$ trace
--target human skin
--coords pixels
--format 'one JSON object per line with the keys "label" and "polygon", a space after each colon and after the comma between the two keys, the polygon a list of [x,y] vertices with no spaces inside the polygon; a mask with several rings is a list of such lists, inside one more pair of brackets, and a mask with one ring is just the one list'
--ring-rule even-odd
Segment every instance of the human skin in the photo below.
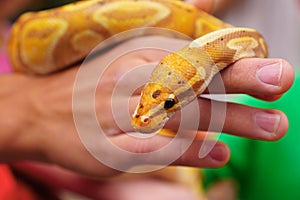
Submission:
{"label": "human skin", "polygon": [[[99,177],[110,177],[120,172],[103,164],[90,155],[81,142],[76,130],[72,110],[72,93],[78,66],[67,70],[47,76],[42,77],[19,74],[4,75],[0,76],[0,83],[3,87],[0,92],[1,102],[0,125],[1,123],[0,157],[2,162],[26,160],[32,160],[57,164],[65,168],[87,175]],[[292,86],[294,74],[292,67],[286,60],[276,59],[244,59],[227,68],[221,73],[227,93],[243,93],[269,100],[277,99]],[[97,87],[96,98],[96,112],[99,118],[106,116],[104,122],[104,132],[114,130],[108,138],[115,144],[126,151],[137,153],[147,153],[156,150],[170,142],[171,138],[157,135],[146,140],[136,138],[129,136],[120,130],[115,123],[109,106],[113,88],[125,70],[129,70],[134,66],[159,61],[167,52],[152,50],[143,50],[124,56],[117,60],[103,76],[102,82],[103,86]],[[277,110],[266,110],[230,103],[227,106],[226,116],[223,131],[238,136],[271,141],[279,139],[286,133],[288,126],[288,121],[284,113]],[[199,159],[198,152],[203,141],[195,140],[183,155],[172,163],[172,165],[182,165],[198,167],[220,167],[228,161],[230,154],[226,144],[218,142],[206,157]],[[120,48],[144,41],[148,39],[152,42],[153,38],[138,38],[123,44],[97,58],[94,62],[101,64],[101,58],[108,57]],[[208,100],[198,98],[201,111],[201,119],[210,119],[210,104]],[[186,41],[162,38],[156,38],[159,43],[168,42],[178,47],[182,46]],[[199,135],[206,131],[210,120],[200,120]],[[122,165],[130,163],[131,157],[116,158],[117,164]],[[147,162],[158,164],[164,160],[168,155],[161,155]],[[175,116],[171,123],[170,128],[179,123],[179,118]],[[107,147],[100,145],[97,151],[105,151]],[[133,102],[137,102],[139,95],[133,95]],[[85,115],[85,109],[81,113]],[[136,105],[131,105],[132,109]]]}
{"label": "human skin", "polygon": [[233,4],[233,0],[186,0],[186,2],[193,5],[198,8],[210,13],[215,13],[220,11],[224,9],[226,9],[226,7],[231,5],[232,2]]}
{"label": "human skin", "polygon": [[[117,192],[123,199],[132,199],[137,197],[136,189],[144,188],[154,191],[157,186],[162,188],[163,183],[169,192],[160,193],[161,200],[171,194],[175,194],[180,199],[193,199],[191,198],[180,198],[178,186],[166,183],[154,182],[150,179],[150,184],[145,184],[149,179],[134,181],[129,184],[105,185],[101,182],[87,179],[85,175],[95,178],[109,178],[121,173],[106,166],[90,155],[81,142],[73,120],[72,105],[72,96],[74,81],[78,71],[78,65],[72,68],[49,76],[37,77],[19,74],[1,75],[0,80],[1,87],[0,94],[0,161],[9,163],[25,160],[30,162],[25,164],[12,165],[17,170],[48,185],[57,186],[78,192],[93,198],[114,196]],[[221,73],[227,93],[242,93],[252,95],[264,100],[275,100],[287,91],[291,85],[294,77],[292,68],[287,61],[277,59],[244,59],[229,67]],[[161,51],[141,52],[128,55],[119,60],[103,78],[104,87],[97,87],[96,105],[98,117],[108,116],[104,122],[107,131],[114,130],[114,136],[108,137],[112,142],[123,149],[131,152],[142,153],[151,152],[169,143],[173,139],[157,135],[147,140],[140,140],[130,137],[120,130],[112,120],[110,107],[111,90],[122,74],[125,71],[138,64],[143,64],[160,60],[166,53]],[[274,133],[270,133],[258,127],[255,123],[255,113],[263,110],[234,104],[228,104],[227,115],[225,122],[224,131],[238,136],[271,141],[279,139],[286,133],[288,123],[284,114],[279,111],[268,111],[268,112],[279,114],[280,120],[278,127]],[[171,165],[182,165],[200,167],[219,167],[227,163],[230,155],[229,148],[219,141],[209,155],[202,159],[197,156],[203,141],[195,140],[189,148],[181,157],[174,161]],[[188,1],[207,11],[218,10],[218,5],[215,9],[212,0]],[[276,76],[275,70],[278,66],[269,67],[269,76],[263,76],[258,73],[266,64],[282,63],[281,75]],[[209,119],[210,112],[202,112],[206,109],[209,111],[209,104],[207,100],[199,99],[201,111],[201,119]],[[269,126],[264,128],[273,129],[275,124],[273,120],[279,118],[268,115],[263,122]],[[209,121],[202,121],[200,125],[198,135],[202,136],[207,128]],[[119,165],[129,165],[131,157],[116,158]],[[187,42],[169,39],[167,40],[177,48],[181,47]],[[158,164],[170,155],[161,155],[150,162]],[[138,94],[132,98],[131,110],[133,110],[138,100]],[[123,44],[129,46],[134,42],[145,43],[145,39],[137,39]],[[101,65],[102,58],[109,56],[109,52],[100,57],[95,61]],[[264,83],[257,78],[262,76],[265,82],[272,83],[278,82],[277,86]],[[178,117],[175,116],[170,126],[178,124]],[[106,151],[106,146],[98,146],[97,151]],[[31,164],[35,161],[44,162],[42,166]],[[158,39],[157,43],[167,42],[166,38]],[[54,169],[50,166],[55,165],[59,167]],[[118,51],[121,46],[111,51]],[[189,190],[185,194],[192,194]]]}

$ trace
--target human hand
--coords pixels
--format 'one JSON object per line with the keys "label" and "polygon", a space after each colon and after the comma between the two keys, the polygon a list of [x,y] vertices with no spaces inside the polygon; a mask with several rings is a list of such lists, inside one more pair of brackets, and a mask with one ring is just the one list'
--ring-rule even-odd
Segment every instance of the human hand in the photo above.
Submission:
{"label": "human hand", "polygon": [[[1,111],[0,118],[1,128],[0,157],[2,161],[33,160],[56,164],[83,174],[100,177],[109,177],[120,172],[109,167],[92,157],[80,140],[73,118],[72,103],[72,94],[78,67],[75,67],[49,76],[39,77],[31,77],[19,74],[14,74],[0,77],[0,83],[8,87],[1,91]],[[110,68],[103,75],[96,92],[96,112],[102,128],[111,142],[125,151],[144,154],[155,151],[168,144],[173,139],[157,135],[147,139],[136,138],[126,134],[116,125],[110,106],[113,89],[123,74],[136,66],[158,61],[167,53],[160,50],[148,50],[138,51],[124,55],[111,64]],[[221,73],[227,93],[242,93],[252,95],[265,100],[273,100],[278,98],[289,89],[293,81],[293,69],[287,62],[281,59],[243,59],[225,70]],[[282,112],[275,110],[270,111],[229,103],[227,109],[223,131],[238,136],[271,141],[281,138],[287,130],[288,124],[287,118]],[[198,152],[204,141],[195,139],[182,156],[172,162],[171,165],[182,165],[198,167],[219,167],[225,164],[229,158],[229,150],[225,144],[218,141],[206,157],[199,159]],[[175,39],[156,37],[145,37],[131,40],[98,57],[90,62],[101,67],[102,61],[121,49],[138,44],[154,43],[171,45],[174,49],[179,49],[187,42]],[[95,146],[95,151],[101,153],[106,152],[107,156],[111,158],[116,165],[129,167],[133,167],[137,164],[131,153],[124,157],[115,157],[107,152],[108,146]],[[201,119],[210,119],[210,101],[200,98],[198,99],[201,111]],[[158,156],[144,159],[145,164],[161,164],[172,154],[158,154]],[[209,120],[201,120],[198,135],[203,135],[209,124]],[[177,116],[169,124],[170,129],[180,122]],[[177,148],[173,151],[178,151],[184,141],[179,139]],[[83,119],[87,116],[86,109],[80,110]],[[134,103],[138,101],[138,95],[132,97]],[[136,104],[130,104],[132,111]]]}

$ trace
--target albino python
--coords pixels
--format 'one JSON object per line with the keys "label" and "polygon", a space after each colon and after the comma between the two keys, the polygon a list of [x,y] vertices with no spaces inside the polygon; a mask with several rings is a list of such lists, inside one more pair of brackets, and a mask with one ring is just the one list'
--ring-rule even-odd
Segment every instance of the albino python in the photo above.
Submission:
{"label": "albino python", "polygon": [[132,126],[138,131],[146,133],[158,131],[175,112],[193,100],[197,95],[201,94],[214,75],[219,71],[240,59],[248,57],[267,57],[267,46],[264,39],[256,30],[245,28],[235,28],[230,25],[219,20],[208,14],[180,1],[174,0],[91,0],[89,1],[81,1],[54,9],[32,13],[27,13],[20,17],[14,25],[12,30],[8,48],[11,62],[16,71],[39,74],[48,74],[72,65],[82,59],[97,45],[106,38],[123,31],[139,27],[161,27],[177,31],[197,39],[179,51],[165,57],[154,70],[149,81],[142,91],[141,101],[132,117]]}
{"label": "albino python", "polygon": [[[160,27],[174,30],[182,33],[197,40],[181,50],[164,58],[156,68],[142,92],[141,101],[132,117],[132,124],[135,129],[141,132],[152,132],[161,128],[174,112],[187,104],[203,91],[216,72],[221,70],[237,60],[248,57],[267,57],[267,46],[261,35],[254,30],[245,28],[235,28],[208,14],[178,0],[90,0],[88,1],[81,1],[61,7],[49,10],[24,14],[17,20],[12,29],[8,49],[11,62],[16,71],[34,74],[48,74],[73,65],[84,58],[93,48],[108,37],[123,31],[139,27]],[[174,168],[168,167],[157,175],[165,179],[182,183],[198,192],[201,187],[199,169],[178,167]],[[175,133],[160,131],[165,135],[171,135]]]}

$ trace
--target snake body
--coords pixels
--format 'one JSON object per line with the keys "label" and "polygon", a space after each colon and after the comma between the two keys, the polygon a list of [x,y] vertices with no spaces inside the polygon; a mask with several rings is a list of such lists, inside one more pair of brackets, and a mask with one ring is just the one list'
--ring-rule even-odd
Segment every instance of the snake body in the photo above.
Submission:
{"label": "snake body", "polygon": [[267,57],[267,47],[265,42],[261,35],[253,29],[243,28],[226,28],[208,34],[195,40],[182,49],[165,57],[158,65],[153,72],[148,83],[146,84],[141,93],[141,100],[132,117],[132,125],[138,132],[149,133],[154,132],[162,128],[171,116],[193,100],[203,92],[215,74],[240,59],[254,57]]}
{"label": "snake body", "polygon": [[180,1],[174,0],[91,0],[87,1],[80,1],[60,7],[48,10],[37,12],[30,12],[22,15],[13,26],[8,47],[11,62],[15,70],[18,71],[36,74],[48,74],[59,70],[71,65],[85,57],[96,46],[102,41],[111,36],[129,29],[141,27],[158,27],[170,29],[180,32],[190,37],[195,38],[199,37],[207,33],[218,29],[231,26],[214,17]]}
{"label": "snake body", "polygon": [[139,27],[160,27],[175,30],[197,39],[179,51],[165,57],[154,70],[149,81],[142,91],[141,100],[132,118],[132,125],[137,131],[146,133],[158,131],[174,113],[200,95],[215,74],[226,67],[240,59],[248,57],[267,57],[267,46],[264,39],[256,30],[245,28],[236,28],[208,14],[178,0],[90,0],[88,1],[81,1],[58,8],[44,11],[28,13],[21,16],[13,26],[8,49],[12,65],[17,71],[38,74],[48,74],[72,65],[85,57],[94,47],[107,38],[123,31]]}

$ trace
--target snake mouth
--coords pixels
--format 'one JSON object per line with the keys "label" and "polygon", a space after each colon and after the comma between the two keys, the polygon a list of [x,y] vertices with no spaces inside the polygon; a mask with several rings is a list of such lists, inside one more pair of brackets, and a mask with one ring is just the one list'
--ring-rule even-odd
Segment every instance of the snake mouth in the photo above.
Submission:
{"label": "snake mouth", "polygon": [[[164,117],[163,120],[159,120],[155,119],[156,118],[151,118],[143,116],[141,116],[140,119],[137,119],[136,118],[132,120],[132,124],[131,124],[135,131],[141,133],[149,134],[157,132],[163,128],[166,123],[169,119],[169,117]],[[139,120],[146,120],[146,122],[145,123],[141,123],[141,121]],[[159,121],[159,123],[154,123],[157,122]]]}
{"label": "snake mouth", "polygon": [[164,124],[160,124],[162,125],[159,125],[154,128],[150,126],[140,127],[141,126],[132,125],[135,131],[140,133],[147,134],[151,134],[157,132],[163,128]]}

